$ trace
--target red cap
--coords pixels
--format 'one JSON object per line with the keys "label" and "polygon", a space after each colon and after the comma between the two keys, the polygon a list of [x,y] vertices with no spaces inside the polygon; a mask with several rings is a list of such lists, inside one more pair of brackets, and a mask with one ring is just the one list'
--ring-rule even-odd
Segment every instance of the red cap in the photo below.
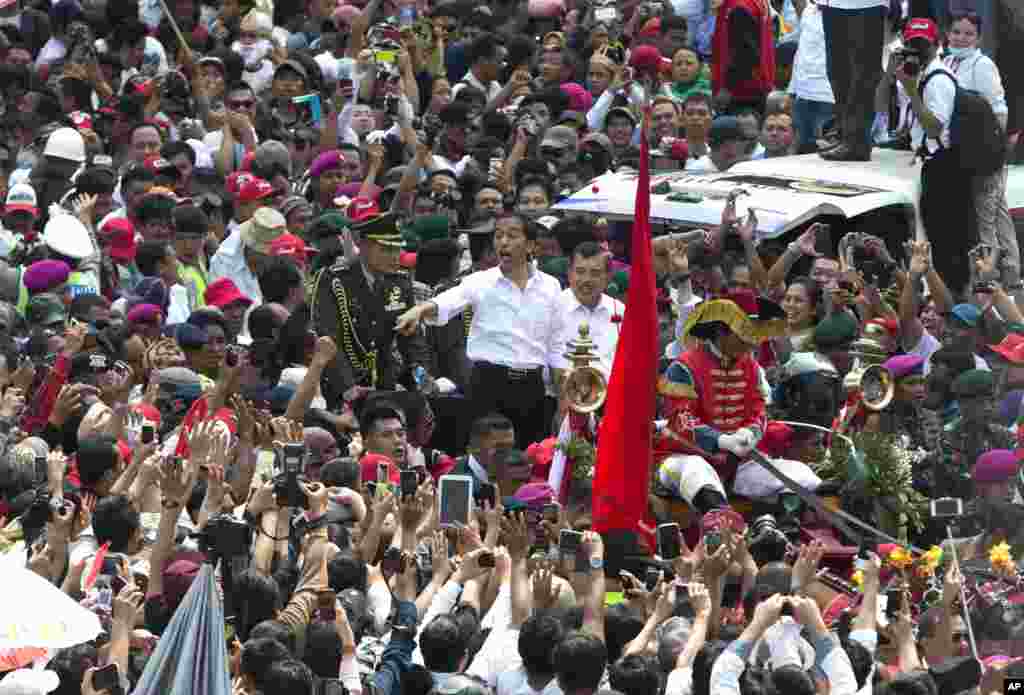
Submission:
{"label": "red cap", "polygon": [[248,172],[236,170],[225,178],[225,188],[226,192],[232,195],[237,195],[242,185],[256,176]]}
{"label": "red cap", "polygon": [[910,19],[905,26],[903,32],[903,41],[908,42],[916,38],[924,38],[934,45],[938,43],[939,35],[939,31],[935,22],[930,19],[917,17]]}
{"label": "red cap", "polygon": [[273,193],[273,188],[270,183],[257,177],[253,177],[240,183],[237,198],[240,202],[252,202],[270,197]]}
{"label": "red cap", "polygon": [[401,252],[399,258],[399,264],[403,267],[409,269],[413,269],[416,267],[417,255],[415,252]]}
{"label": "red cap", "polygon": [[155,174],[158,174],[159,172],[174,167],[171,163],[158,154],[150,154],[144,160],[143,165],[149,170]]}
{"label": "red cap", "polygon": [[377,468],[378,464],[387,464],[389,468],[389,481],[396,484],[400,482],[400,473],[398,468],[391,459],[383,455],[370,453],[364,456],[360,461],[360,473],[361,481],[366,482],[377,482]]}
{"label": "red cap", "polygon": [[354,222],[359,222],[380,215],[380,209],[376,202],[366,197],[357,197],[351,200],[347,209],[347,214],[350,220]]}
{"label": "red cap", "polygon": [[159,410],[154,406],[147,403],[140,402],[132,408],[133,411],[143,416],[144,419],[159,426],[161,422],[161,415]]}
{"label": "red cap", "polygon": [[989,345],[990,349],[1004,357],[1008,361],[1017,365],[1024,364],[1024,336],[1014,333],[1009,333],[999,344],[993,345]]}
{"label": "red cap", "polygon": [[270,255],[275,256],[283,256],[293,258],[301,265],[305,265],[310,254],[315,253],[316,249],[306,246],[305,242],[300,238],[289,233],[285,233],[273,240],[270,244]]}
{"label": "red cap", "polygon": [[106,241],[108,253],[113,260],[126,264],[134,260],[136,252],[136,247],[134,226],[129,218],[113,218],[104,224],[100,229],[100,238]]}
{"label": "red cap", "polygon": [[74,111],[68,115],[77,130],[93,130],[93,122],[91,116],[87,112],[81,111]]}
{"label": "red cap", "polygon": [[222,309],[227,306],[238,301],[242,301],[248,304],[252,304],[253,300],[242,293],[240,291],[232,280],[228,278],[220,278],[209,285],[206,289],[204,295],[206,304]]}
{"label": "red cap", "polygon": [[794,431],[790,426],[778,421],[769,421],[763,436],[757,446],[758,450],[765,454],[770,458],[783,458],[787,452],[792,449],[792,439]]}

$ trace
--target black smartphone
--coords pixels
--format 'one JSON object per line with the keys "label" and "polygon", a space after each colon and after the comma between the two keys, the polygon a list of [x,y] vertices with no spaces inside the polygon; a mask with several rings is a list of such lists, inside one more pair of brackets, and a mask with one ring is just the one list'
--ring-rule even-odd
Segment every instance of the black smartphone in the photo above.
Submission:
{"label": "black smartphone", "polygon": [[317,621],[329,623],[334,623],[336,618],[336,593],[332,590],[325,590],[318,593]]}
{"label": "black smartphone", "polygon": [[646,569],[645,584],[647,591],[653,591],[657,584],[660,578],[660,570],[650,567]]}
{"label": "black smartphone", "polygon": [[679,557],[681,553],[680,532],[679,524],[675,523],[660,524],[657,528],[657,537],[658,553],[663,560],[672,560]]}
{"label": "black smartphone", "polygon": [[377,468],[376,479],[378,484],[383,483],[389,483],[389,467],[387,463],[378,463]]}
{"label": "black smartphone", "polygon": [[36,456],[34,462],[34,472],[36,484],[41,484],[46,482],[47,478],[47,456]]}
{"label": "black smartphone", "polygon": [[230,646],[236,637],[235,616],[229,616],[224,618],[224,634],[225,644]]}
{"label": "black smartphone", "polygon": [[381,562],[381,570],[383,574],[391,576],[401,574],[405,569],[405,559],[401,549],[394,547],[389,547],[385,552]]}
{"label": "black smartphone", "polygon": [[482,483],[479,492],[480,509],[486,508],[485,503],[491,508],[495,507],[497,495],[497,486],[492,483]]}
{"label": "black smartphone", "polygon": [[478,563],[479,567],[484,568],[495,568],[495,557],[493,553],[488,552],[481,554],[478,558]]}
{"label": "black smartphone", "polygon": [[579,572],[587,571],[589,567],[589,563],[582,550],[582,543],[583,533],[566,529],[560,530],[559,545],[559,551],[562,558],[575,557],[574,571]]}
{"label": "black smartphone", "polygon": [[418,478],[415,470],[408,469],[400,471],[400,478],[401,494],[403,498],[415,497],[418,485]]}
{"label": "black smartphone", "polygon": [[823,256],[828,257],[833,254],[831,231],[831,225],[822,223],[816,224],[815,235],[815,251]]}
{"label": "black smartphone", "polygon": [[891,588],[886,593],[887,600],[886,604],[885,613],[888,618],[892,619],[899,614],[903,607],[904,591],[900,588]]}
{"label": "black smartphone", "polygon": [[120,692],[120,681],[118,668],[116,664],[109,664],[93,672],[92,679],[92,686],[94,690],[108,690],[112,692]]}
{"label": "black smartphone", "polygon": [[143,424],[141,431],[141,444],[148,444],[152,443],[155,437],[155,427],[151,424]]}

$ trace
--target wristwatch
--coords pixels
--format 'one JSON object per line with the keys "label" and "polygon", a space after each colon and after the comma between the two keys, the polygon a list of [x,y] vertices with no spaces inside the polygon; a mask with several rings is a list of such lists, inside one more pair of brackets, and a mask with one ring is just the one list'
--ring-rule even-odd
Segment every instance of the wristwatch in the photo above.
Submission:
{"label": "wristwatch", "polygon": [[604,562],[602,557],[592,556],[590,559],[590,565],[591,571],[601,571],[604,567]]}

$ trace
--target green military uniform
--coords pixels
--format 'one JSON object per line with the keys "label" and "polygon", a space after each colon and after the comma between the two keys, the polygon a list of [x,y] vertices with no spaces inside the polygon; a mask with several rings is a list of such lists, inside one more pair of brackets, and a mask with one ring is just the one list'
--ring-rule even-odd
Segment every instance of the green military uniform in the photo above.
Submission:
{"label": "green military uniform", "polygon": [[[398,316],[414,305],[412,284],[408,276],[398,273],[372,275],[358,259],[346,260],[342,258],[330,267],[320,271],[314,280],[313,297],[313,321],[318,335],[334,337],[338,347],[338,357],[326,372],[323,393],[330,407],[335,407],[346,390],[355,385],[393,391],[397,377],[406,375],[409,367],[422,361],[423,347],[420,333],[408,338],[396,333],[395,327]],[[363,238],[387,245],[401,246],[401,238],[392,215],[381,215],[355,228]]]}
{"label": "green military uniform", "polygon": [[[961,403],[961,413],[944,426],[940,439],[940,446],[926,462],[932,464],[920,472],[933,498],[948,496],[969,499],[973,498],[973,486],[970,469],[981,455],[993,449],[1016,449],[1016,437],[1008,428],[993,423],[993,418],[985,415],[986,407],[990,412],[995,383],[991,372],[977,369],[962,372],[953,382],[952,390]],[[972,413],[971,419],[965,418],[963,413]]]}

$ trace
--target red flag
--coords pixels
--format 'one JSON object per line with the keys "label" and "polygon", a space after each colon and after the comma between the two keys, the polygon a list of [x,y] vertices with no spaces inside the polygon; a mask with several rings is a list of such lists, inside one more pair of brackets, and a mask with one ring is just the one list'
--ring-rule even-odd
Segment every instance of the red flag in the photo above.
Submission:
{"label": "red flag", "polygon": [[651,427],[655,414],[655,395],[658,353],[658,326],[650,224],[650,182],[647,110],[642,128],[640,163],[632,237],[630,278],[625,311],[609,384],[604,416],[600,426],[593,492],[593,528],[599,532],[618,530],[637,531],[639,522],[645,517],[648,497],[648,482],[652,457]]}

